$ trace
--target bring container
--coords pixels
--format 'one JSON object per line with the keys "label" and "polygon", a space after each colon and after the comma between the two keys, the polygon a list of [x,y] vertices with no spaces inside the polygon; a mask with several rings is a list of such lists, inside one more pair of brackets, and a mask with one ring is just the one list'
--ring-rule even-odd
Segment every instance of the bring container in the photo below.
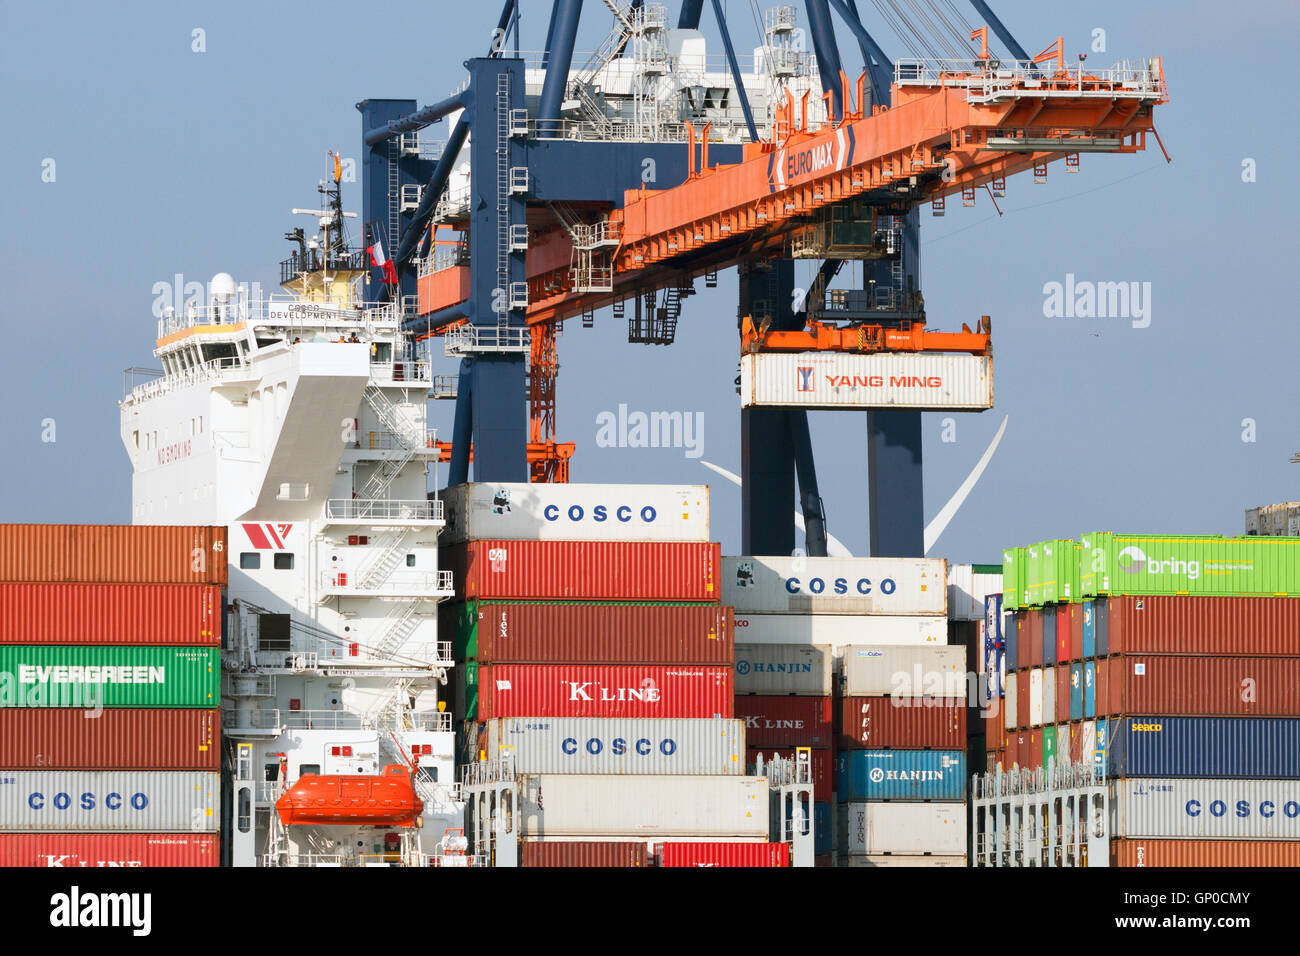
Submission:
{"label": "bring container", "polygon": [[1131,778],[1111,783],[1111,833],[1113,837],[1300,840],[1300,781],[1258,779],[1246,780],[1153,778]]}
{"label": "bring container", "polygon": [[1288,538],[1152,535],[1093,532],[1081,537],[1084,556],[1080,588],[1083,595],[1214,595],[1300,596],[1300,539]]}
{"label": "bring container", "polygon": [[741,355],[741,407],[789,407],[807,409],[888,409],[936,411],[984,410],[993,407],[993,374],[991,354],[950,353],[913,351],[841,352],[827,350],[811,352],[751,352]]}
{"label": "bring container", "polygon": [[1057,634],[1057,616],[1054,608],[1041,608],[1037,613],[1041,628],[1042,665],[1047,666],[1057,663],[1057,651],[1058,647]]}
{"label": "bring container", "polygon": [[735,653],[735,692],[737,696],[747,694],[772,695],[789,694],[818,697],[829,697],[833,691],[833,650],[827,645],[753,644],[736,644]]}
{"label": "bring container", "polygon": [[1029,672],[1029,714],[1027,726],[1034,727],[1040,726],[1044,723],[1045,705],[1045,684],[1050,684],[1050,680],[1045,682],[1043,669],[1037,668]]}
{"label": "bring container", "polygon": [[742,695],[734,698],[735,718],[744,721],[747,747],[783,748],[806,746],[816,748],[829,748],[832,741],[832,705],[830,697]]}
{"label": "bring container", "polygon": [[837,740],[838,746],[847,749],[963,749],[966,744],[966,703],[964,699],[941,698],[844,697],[840,702],[841,728]]}
{"label": "bring container", "polygon": [[740,643],[801,644],[827,645],[838,651],[851,644],[901,645],[905,646],[944,645],[947,640],[948,621],[942,617],[863,615],[801,615],[778,613],[735,613],[735,638]]}
{"label": "bring container", "polygon": [[0,524],[0,582],[65,583],[198,584],[227,584],[228,556],[225,526]]}
{"label": "bring container", "polygon": [[0,831],[38,831],[49,832],[108,831],[209,833],[218,831],[220,790],[218,773],[150,771],[23,771],[1,770],[0,775]]}
{"label": "bring container", "polygon": [[[814,801],[818,803],[829,803],[832,798],[832,791],[835,771],[831,750],[815,749],[810,754]],[[796,755],[794,748],[780,750],[758,747],[748,749],[745,763],[747,770],[755,770],[760,754],[764,763],[764,773],[773,756],[787,760],[793,760]]]}
{"label": "bring container", "polygon": [[734,606],[738,614],[772,613],[850,615],[870,615],[948,617],[945,559],[853,557],[723,556],[720,580],[722,604]]}
{"label": "bring container", "polygon": [[1240,655],[1283,657],[1300,657],[1300,599],[1283,597],[1203,597],[1158,595],[1098,598],[1096,603],[1107,607],[1109,653]]}
{"label": "bring container", "polygon": [[1084,691],[1085,673],[1084,664],[1077,662],[1070,665],[1068,677],[1069,684],[1068,689],[1069,712],[1067,719],[1074,721],[1084,719]]}
{"label": "bring container", "polygon": [[141,646],[0,645],[0,707],[185,707],[212,708],[220,705],[220,648]]}
{"label": "bring container", "polygon": [[1196,657],[1178,656],[1125,655],[1110,658],[1099,665],[1108,672],[1108,696],[1098,700],[1098,716],[1115,716],[1150,713],[1196,716],[1222,716],[1291,717],[1300,716],[1300,658],[1233,657],[1225,656]]}
{"label": "bring container", "polygon": [[1098,721],[1099,749],[1106,750],[1110,777],[1142,777],[1300,779],[1300,719],[1273,718],[1136,716]]}
{"label": "bring container", "polygon": [[1112,839],[1110,846],[1110,865],[1114,867],[1182,867],[1212,868],[1231,867],[1283,867],[1292,868],[1300,866],[1300,841]]}
{"label": "bring container", "polygon": [[1025,579],[1027,553],[1026,548],[1014,547],[1004,549],[1002,566],[1004,606],[1010,609],[1018,609],[1026,606]]}
{"label": "bring container", "polygon": [[439,548],[439,567],[452,571],[457,600],[500,598],[539,600],[699,601],[718,602],[717,576],[721,551],[717,543],[677,542],[525,541],[485,540]]}
{"label": "bring container", "polygon": [[1020,712],[1019,690],[1021,673],[1009,674],[1006,683],[1006,692],[1003,701],[1003,729],[1010,732],[1020,726],[1018,719]]}
{"label": "bring container", "polygon": [[219,847],[217,834],[155,833],[107,833],[0,833],[0,867],[129,868],[148,867],[195,867],[219,865]]}
{"label": "bring container", "polygon": [[586,867],[603,868],[626,867],[643,867],[651,865],[646,841],[609,842],[589,841],[551,842],[523,841],[520,845],[520,865],[524,867]]}
{"label": "bring container", "polygon": [[23,770],[139,770],[150,769],[219,771],[219,749],[220,715],[216,709],[189,709],[135,708],[103,709],[95,717],[79,709],[51,708],[0,708],[0,768]]}
{"label": "bring container", "polygon": [[175,645],[220,646],[224,611],[220,587],[212,585],[165,585],[61,583],[48,584],[0,583],[0,644],[119,645]]}
{"label": "bring container", "polygon": [[906,647],[853,645],[845,647],[842,662],[843,673],[842,690],[844,696],[967,697],[965,647]]}
{"label": "bring container", "polygon": [[868,803],[853,802],[840,805],[841,824],[837,829],[840,846],[849,857],[887,854],[931,854],[927,858],[964,856],[967,848],[967,812],[965,803]]}
{"label": "bring container", "polygon": [[465,719],[482,720],[507,717],[694,718],[730,718],[733,710],[732,668],[715,666],[595,665],[468,664],[457,670],[465,672]]}
{"label": "bring container", "polygon": [[492,761],[504,746],[512,750],[516,773],[741,775],[744,771],[745,737],[743,721],[727,719],[666,719],[540,718],[526,717],[491,720],[479,726],[479,747]]}
{"label": "bring container", "polygon": [[660,867],[789,867],[789,846],[784,843],[751,843],[721,842],[701,843],[665,842],[660,853]]}
{"label": "bring container", "polygon": [[852,750],[839,752],[836,757],[835,791],[839,801],[880,800],[960,800],[966,798],[965,751],[912,750]]}

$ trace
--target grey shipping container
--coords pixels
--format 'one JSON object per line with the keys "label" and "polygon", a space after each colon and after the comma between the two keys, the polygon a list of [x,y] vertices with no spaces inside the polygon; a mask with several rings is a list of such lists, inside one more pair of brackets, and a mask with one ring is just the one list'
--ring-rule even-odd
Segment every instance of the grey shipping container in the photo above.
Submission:
{"label": "grey shipping container", "polygon": [[967,815],[965,802],[925,803],[888,803],[849,803],[839,805],[836,832],[839,836],[840,851],[851,856],[890,854],[909,854],[960,855],[966,852]]}
{"label": "grey shipping container", "polygon": [[93,831],[172,832],[217,832],[219,822],[220,779],[216,773],[148,771],[0,771],[0,831],[38,831],[61,832]]}
{"label": "grey shipping container", "polygon": [[907,647],[880,645],[852,645],[845,648],[843,656],[843,696],[927,696],[963,698],[967,696],[965,648],[957,646]]}
{"label": "grey shipping container", "polygon": [[1112,782],[1111,832],[1114,837],[1295,840],[1300,838],[1300,781],[1272,779],[1266,780],[1189,778],[1128,778]]}
{"label": "grey shipping container", "polygon": [[967,867],[966,855],[844,855],[836,863],[841,867]]}
{"label": "grey shipping container", "polygon": [[735,692],[739,694],[829,696],[833,693],[833,651],[828,645],[770,644],[737,644],[735,650]]}
{"label": "grey shipping container", "polygon": [[506,745],[512,750],[516,772],[526,774],[624,774],[743,775],[745,762],[745,721],[729,719],[595,718],[548,718],[524,717],[489,720],[480,732],[490,761]]}

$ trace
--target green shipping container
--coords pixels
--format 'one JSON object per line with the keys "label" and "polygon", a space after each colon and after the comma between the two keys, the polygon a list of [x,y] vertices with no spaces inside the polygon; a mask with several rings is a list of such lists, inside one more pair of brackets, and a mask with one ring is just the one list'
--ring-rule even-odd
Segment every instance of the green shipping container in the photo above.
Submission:
{"label": "green shipping container", "polygon": [[1097,532],[1080,536],[1080,593],[1084,598],[1105,595],[1300,596],[1300,538],[1143,535]]}
{"label": "green shipping container", "polygon": [[1042,575],[1042,542],[1037,542],[1030,545],[1026,550],[1025,573],[1025,601],[1028,606],[1035,607],[1042,604],[1042,589],[1041,585]]}
{"label": "green shipping container", "polygon": [[1037,593],[1039,604],[1068,603],[1079,599],[1079,585],[1077,579],[1077,554],[1075,541],[1066,539],[1052,539],[1038,544],[1040,555],[1038,566]]}
{"label": "green shipping container", "polygon": [[1011,608],[1019,608],[1024,607],[1025,592],[1024,557],[1026,549],[1013,547],[1003,549],[1003,562],[1002,567],[1004,595],[1004,607]]}
{"label": "green shipping container", "polygon": [[1053,726],[1047,726],[1043,728],[1042,740],[1043,760],[1043,766],[1047,767],[1050,761],[1057,756],[1057,749],[1058,737],[1057,728]]}
{"label": "green shipping container", "polygon": [[153,646],[54,646],[0,645],[0,707],[58,707],[81,708],[109,707],[212,708],[220,705],[220,648]]}

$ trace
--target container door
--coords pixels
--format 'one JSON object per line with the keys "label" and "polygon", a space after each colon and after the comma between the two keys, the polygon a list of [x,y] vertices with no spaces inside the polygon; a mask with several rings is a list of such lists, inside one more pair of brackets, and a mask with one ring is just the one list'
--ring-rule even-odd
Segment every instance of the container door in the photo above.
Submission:
{"label": "container door", "polygon": [[1093,602],[1095,617],[1095,656],[1104,657],[1109,655],[1109,598],[1099,598]]}
{"label": "container door", "polygon": [[1056,659],[1059,664],[1070,660],[1070,609],[1068,605],[1063,605],[1056,608],[1057,647],[1056,654]]}
{"label": "container door", "polygon": [[1084,664],[1076,662],[1070,666],[1070,679],[1069,704],[1070,720],[1081,720],[1084,716]]}
{"label": "container door", "polygon": [[1042,735],[1042,766],[1047,767],[1056,755],[1057,734],[1054,728],[1048,728]]}
{"label": "container door", "polygon": [[1003,728],[1007,731],[1012,731],[1017,727],[1018,705],[1018,675],[1013,673],[1007,678],[1005,697],[1003,701]]}
{"label": "container door", "polygon": [[1031,696],[1030,689],[1030,671],[1023,670],[1016,673],[1017,688],[1016,711],[1016,726],[1020,728],[1026,728],[1031,725],[1029,721]]}
{"label": "container door", "polygon": [[1070,648],[1069,659],[1073,661],[1079,661],[1083,659],[1082,626],[1083,613],[1080,605],[1070,605],[1070,612],[1069,616],[1070,626],[1069,644]]}
{"label": "container door", "polygon": [[1096,670],[1097,662],[1091,660],[1084,663],[1083,668],[1083,718],[1092,718],[1096,716]]}
{"label": "container door", "polygon": [[1043,670],[1035,669],[1029,672],[1029,719],[1028,726],[1034,727],[1042,725],[1043,720]]}
{"label": "container door", "polygon": [[1082,622],[1081,626],[1082,654],[1083,659],[1095,657],[1095,638],[1094,601],[1087,601],[1080,605]]}
{"label": "container door", "polygon": [[1023,662],[1021,666],[1032,667],[1041,667],[1043,663],[1042,652],[1042,616],[1041,609],[1033,608],[1025,612],[1023,632],[1020,638],[1020,643],[1028,648],[1027,661]]}
{"label": "container door", "polygon": [[1057,616],[1054,608],[1043,608],[1040,614],[1042,630],[1042,665],[1048,665],[1056,663],[1057,636],[1056,631]]}

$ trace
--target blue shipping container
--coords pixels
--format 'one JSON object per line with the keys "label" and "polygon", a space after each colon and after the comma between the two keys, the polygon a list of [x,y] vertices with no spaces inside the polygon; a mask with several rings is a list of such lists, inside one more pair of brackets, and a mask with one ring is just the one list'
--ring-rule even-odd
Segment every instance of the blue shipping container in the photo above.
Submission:
{"label": "blue shipping container", "polygon": [[1095,636],[1095,657],[1105,657],[1109,655],[1108,618],[1108,599],[1102,598],[1093,601]]}
{"label": "blue shipping container", "polygon": [[1039,610],[1042,626],[1042,649],[1044,666],[1056,664],[1057,638],[1057,616],[1055,607],[1046,607]]}
{"label": "blue shipping container", "polygon": [[1084,677],[1084,719],[1090,719],[1096,716],[1096,662],[1091,660],[1084,663],[1083,671]]}
{"label": "blue shipping container", "polygon": [[1102,723],[1109,724],[1108,768],[1111,777],[1154,777],[1300,779],[1300,718],[1149,717],[1114,718],[1098,722],[1099,748]]}
{"label": "blue shipping container", "polygon": [[1071,720],[1083,720],[1084,698],[1084,680],[1083,665],[1077,662],[1070,665],[1069,690],[1069,712]]}
{"label": "blue shipping container", "polygon": [[836,791],[838,800],[855,802],[877,800],[951,801],[964,800],[966,791],[965,754],[960,751],[886,750],[840,751],[836,759]]}
{"label": "blue shipping container", "polygon": [[1013,612],[1006,620],[1004,638],[1006,666],[1008,670],[1013,670],[1021,666],[1018,660],[1018,641],[1019,615]]}
{"label": "blue shipping container", "polygon": [[988,594],[985,599],[985,630],[986,640],[990,641],[995,644],[1000,644],[1003,640],[1003,629],[1002,594]]}
{"label": "blue shipping container", "polygon": [[815,803],[814,808],[814,853],[818,856],[832,853],[831,824],[831,806],[827,803]]}
{"label": "blue shipping container", "polygon": [[1082,603],[1082,656],[1086,659],[1095,657],[1096,637],[1093,601],[1089,600]]}

